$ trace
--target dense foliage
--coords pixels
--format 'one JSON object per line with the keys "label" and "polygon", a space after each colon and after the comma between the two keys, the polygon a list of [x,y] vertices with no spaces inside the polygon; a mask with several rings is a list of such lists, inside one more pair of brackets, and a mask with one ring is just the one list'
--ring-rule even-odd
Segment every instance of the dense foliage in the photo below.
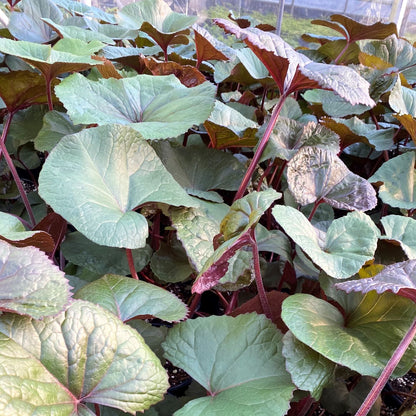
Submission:
{"label": "dense foliage", "polygon": [[[310,47],[297,51],[272,31],[270,25],[254,25],[246,18],[215,19],[214,24],[234,40],[231,47],[215,38],[192,17],[173,12],[163,0],[140,0],[113,14],[70,0],[9,0],[8,27],[0,30],[0,87],[2,127],[0,142],[0,259],[0,414],[115,415],[145,411],[145,416],[284,415],[307,414],[319,400],[333,414],[355,411],[378,376],[394,369],[388,362],[391,355],[400,360],[394,374],[405,374],[416,361],[416,342],[408,341],[406,354],[393,353],[416,317],[415,163],[416,119],[416,49],[406,40],[397,37],[395,24],[362,25],[338,14],[313,23],[332,29],[334,36],[303,35]],[[379,415],[379,399],[370,414]]]}

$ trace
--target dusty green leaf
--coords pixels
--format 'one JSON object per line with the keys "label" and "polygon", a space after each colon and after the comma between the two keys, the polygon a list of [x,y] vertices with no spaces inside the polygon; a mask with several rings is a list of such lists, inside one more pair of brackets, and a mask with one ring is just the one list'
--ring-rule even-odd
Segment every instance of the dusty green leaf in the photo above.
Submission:
{"label": "dusty green leaf", "polygon": [[42,127],[38,133],[34,140],[36,150],[50,152],[54,146],[58,143],[60,139],[66,135],[72,134],[81,131],[83,127],[78,125],[74,125],[66,113],[53,110],[45,114]]}
{"label": "dusty green leaf", "polygon": [[83,287],[75,294],[75,298],[85,300],[99,305],[111,312],[124,322],[138,316],[146,317],[150,316],[155,317],[168,322],[178,321],[184,319],[187,314],[187,308],[184,303],[171,293],[164,289],[154,285],[128,277],[111,274],[108,274],[95,281]]}
{"label": "dusty green leaf", "polygon": [[168,141],[160,141],[152,144],[157,154],[167,169],[181,186],[191,195],[197,196],[215,202],[222,202],[222,197],[212,190],[219,189],[233,191],[237,190],[246,170],[244,164],[239,161],[230,153],[226,153],[216,149],[209,149],[204,146],[173,147]]}
{"label": "dusty green leaf", "polygon": [[381,218],[381,222],[385,231],[385,235],[380,238],[384,239],[391,240],[398,242],[403,250],[405,252],[409,259],[416,259],[416,220],[412,218],[396,215],[389,215]]}
{"label": "dusty green leaf", "polygon": [[53,0],[56,4],[69,12],[74,16],[76,15],[89,17],[93,17],[97,19],[108,23],[115,24],[116,22],[116,18],[114,14],[105,12],[99,8],[95,7],[88,6],[87,4],[83,3],[73,0]]}
{"label": "dusty green leaf", "polygon": [[47,158],[39,178],[39,193],[54,210],[63,217],[88,238],[98,244],[113,247],[140,248],[145,246],[148,233],[148,225],[145,217],[133,210],[146,202],[161,202],[177,206],[195,206],[193,201],[167,171],[151,146],[134,130],[125,126],[110,125],[84,130],[78,133],[64,137],[55,147]]}
{"label": "dusty green leaf", "polygon": [[282,353],[286,360],[286,369],[291,375],[292,380],[298,389],[311,392],[312,397],[319,400],[323,389],[328,385],[333,382],[336,364],[298,340],[289,330],[283,337],[283,348]]}
{"label": "dusty green leaf", "polygon": [[351,172],[338,156],[332,151],[325,148],[306,146],[300,149],[293,158],[289,161],[287,171],[287,177],[289,188],[298,203],[305,205],[321,200],[338,209],[366,211],[374,208],[377,204],[376,194],[369,181]]}
{"label": "dusty green leaf", "polygon": [[[157,139],[175,137],[185,132],[195,124],[200,124],[208,118],[214,103],[215,86],[208,81],[193,88],[186,88],[174,75],[163,76],[138,75],[133,77],[120,79],[101,79],[97,81],[91,81],[79,74],[73,74],[65,79],[55,90],[57,95],[67,109],[72,120],[77,124],[92,124],[105,125],[114,123],[128,125],[140,132],[147,139]],[[84,105],[78,105],[81,99]]]}
{"label": "dusty green leaf", "polygon": [[[130,274],[130,269],[128,263],[125,249],[114,247],[109,247],[96,244],[89,240],[79,232],[74,232],[67,235],[61,246],[62,253],[67,260],[75,264],[86,268],[100,275],[111,273],[116,274],[126,275]],[[147,244],[145,247],[132,250],[133,259],[136,271],[141,271],[149,262],[151,257],[152,251]]]}
{"label": "dusty green leaf", "polygon": [[76,411],[77,404],[75,398],[62,384],[58,383],[55,377],[45,368],[43,364],[28,351],[23,348],[16,342],[4,334],[0,332],[0,393],[1,397],[0,406],[0,411],[4,414],[24,416],[38,414],[52,414],[51,412],[64,416],[80,415]]}
{"label": "dusty green leaf", "polygon": [[28,315],[38,318],[45,316],[53,315],[61,311],[68,302],[70,296],[68,283],[64,276],[63,272],[59,270],[43,252],[34,247],[26,247],[18,248],[11,245],[4,241],[0,241],[0,291],[1,295],[0,304],[0,309]]}
{"label": "dusty green leaf", "polygon": [[294,208],[280,205],[274,207],[272,211],[275,218],[285,231],[293,240],[311,259],[317,265],[334,278],[347,278],[358,272],[362,265],[373,258],[377,245],[379,231],[369,216],[360,212],[352,212],[343,217],[334,220],[327,229],[326,233],[315,228],[304,215]]}
{"label": "dusty green leaf", "polygon": [[265,414],[283,415],[287,412],[294,387],[286,370],[281,352],[282,348],[282,335],[271,322],[263,316],[252,313],[235,317],[223,316],[214,316],[187,321],[176,326],[170,331],[163,345],[165,355],[173,364],[182,368],[208,391],[211,396],[191,401],[183,408],[174,414],[178,416],[191,415],[213,416],[219,414],[233,414],[248,415],[259,411]]}
{"label": "dusty green leaf", "polygon": [[391,206],[406,209],[412,209],[416,208],[415,191],[416,191],[415,178],[415,157],[414,152],[408,152],[395,157],[384,163],[368,181],[372,183],[376,183],[379,187],[378,193],[383,202]]}
{"label": "dusty green leaf", "polygon": [[[371,292],[357,305],[345,311],[346,319],[335,306],[323,300],[307,294],[295,294],[284,300],[282,308],[282,319],[297,339],[330,360],[358,372],[363,375],[378,377],[395,349],[413,321],[416,311],[416,307],[413,302],[390,293],[385,293],[381,295]],[[414,340],[395,373],[404,374],[413,364],[416,344]]]}
{"label": "dusty green leaf", "polygon": [[5,314],[0,317],[0,332],[11,338],[43,365],[56,379],[55,384],[66,389],[77,403],[98,403],[132,413],[142,411],[162,399],[168,386],[167,375],[160,362],[136,331],[123,323],[115,316],[101,307],[88,302],[78,300],[73,302],[65,311],[56,316],[37,320],[26,317],[17,317],[11,314]]}

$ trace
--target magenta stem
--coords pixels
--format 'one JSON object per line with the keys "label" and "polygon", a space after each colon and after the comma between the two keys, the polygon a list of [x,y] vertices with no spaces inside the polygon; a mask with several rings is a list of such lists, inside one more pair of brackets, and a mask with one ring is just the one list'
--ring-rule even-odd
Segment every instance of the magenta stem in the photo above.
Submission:
{"label": "magenta stem", "polygon": [[344,54],[347,50],[350,44],[351,43],[347,40],[346,44],[340,53],[334,61],[334,64],[337,64],[340,59]]}
{"label": "magenta stem", "polygon": [[254,226],[250,231],[251,243],[253,255],[254,265],[255,279],[257,287],[260,303],[262,307],[264,313],[267,318],[272,319],[271,307],[268,301],[261,274],[259,254],[256,239]]}
{"label": "magenta stem", "polygon": [[270,119],[264,134],[259,144],[247,170],[245,175],[235,196],[234,201],[240,199],[243,195],[254,172],[262,154],[266,146],[277,120],[287,96],[284,93],[280,98],[277,104],[274,108]]}
{"label": "magenta stem", "polygon": [[405,353],[408,347],[414,338],[416,334],[416,318],[412,324],[410,328],[394,352],[392,356],[374,385],[363,403],[357,412],[355,416],[366,416],[371,409],[391,375]]}
{"label": "magenta stem", "polygon": [[130,271],[131,274],[134,279],[139,280],[139,278],[136,270],[135,269],[134,261],[132,251],[131,249],[126,248],[126,254]]}
{"label": "magenta stem", "polygon": [[52,91],[51,84],[52,84],[52,80],[50,77],[45,75],[46,87],[47,96],[48,106],[49,111],[53,111],[54,107],[53,109]]}

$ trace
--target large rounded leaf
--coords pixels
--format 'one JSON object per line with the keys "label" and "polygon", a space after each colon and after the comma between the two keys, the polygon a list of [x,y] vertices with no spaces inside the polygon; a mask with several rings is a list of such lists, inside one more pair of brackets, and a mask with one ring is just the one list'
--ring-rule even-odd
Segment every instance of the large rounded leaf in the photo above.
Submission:
{"label": "large rounded leaf", "polygon": [[414,168],[415,162],[415,156],[414,152],[408,152],[397,156],[384,163],[369,180],[370,182],[380,184],[379,191],[379,195],[383,202],[391,206],[406,209],[412,209],[416,208],[416,187],[415,180],[416,172]]}
{"label": "large rounded leaf", "polygon": [[39,193],[52,208],[73,225],[88,238],[98,244],[114,247],[139,248],[145,246],[149,225],[144,217],[133,210],[140,205],[149,202],[161,202],[178,206],[194,206],[194,202],[177,183],[165,168],[153,149],[136,131],[124,126],[111,125],[85,130],[73,135],[64,137],[53,150],[46,161],[39,177]]}
{"label": "large rounded leaf", "polygon": [[103,125],[115,123],[129,125],[138,131],[147,139],[158,139],[175,137],[185,132],[191,127],[205,121],[211,113],[214,103],[215,88],[213,84],[206,82],[192,88],[185,87],[174,75],[162,76],[139,75],[132,77],[120,79],[101,79],[97,81],[92,81],[79,74],[73,74],[65,79],[54,91],[67,109],[70,116],[76,124],[94,124]]}
{"label": "large rounded leaf", "polygon": [[101,278],[83,287],[75,294],[75,298],[86,300],[100,305],[117,316],[123,321],[139,316],[151,316],[170,322],[182,320],[187,316],[187,308],[183,302],[173,294],[164,289],[158,287],[154,285],[123,276],[107,274]]}
{"label": "large rounded leaf", "polygon": [[284,360],[281,353],[282,347],[282,335],[271,322],[262,315],[251,313],[235,317],[223,316],[214,316],[187,321],[179,324],[170,331],[163,345],[166,357],[175,365],[182,368],[207,390],[210,396],[191,401],[182,409],[174,414],[178,416],[191,415],[213,416],[221,414],[234,415],[272,414],[278,416],[286,415],[294,387],[286,370]]}
{"label": "large rounded leaf", "polygon": [[45,316],[54,315],[62,310],[69,300],[69,289],[68,282],[65,278],[63,272],[59,270],[43,252],[34,247],[29,247],[17,248],[3,241],[0,241],[0,310],[14,311],[20,314],[26,314],[38,318]]}
{"label": "large rounded leaf", "polygon": [[[355,308],[346,312],[346,319],[336,307],[329,303],[311,295],[303,294],[292,295],[283,302],[282,313],[282,319],[292,332],[296,338],[330,360],[350,368],[363,375],[378,377],[395,349],[410,326],[416,313],[416,307],[411,300],[388,293],[380,295],[373,292],[366,295]],[[416,348],[416,341],[414,341],[398,367],[397,374],[403,374],[413,365]]]}
{"label": "large rounded leaf", "polygon": [[336,278],[347,278],[358,272],[362,265],[373,258],[376,249],[379,232],[369,216],[360,212],[353,212],[332,222],[326,233],[317,230],[307,219],[304,215],[294,208],[279,205],[273,208],[273,215],[286,232],[301,248],[311,259],[314,263],[320,267],[329,275]]}
{"label": "large rounded leaf", "polygon": [[[62,389],[67,388],[67,394],[72,394],[72,404],[85,403],[98,403],[132,413],[142,411],[162,399],[168,386],[167,375],[157,358],[136,331],[102,308],[91,303],[77,300],[69,306],[67,310],[52,318],[46,318],[40,321],[5,313],[0,318],[0,332],[14,340],[55,378],[55,384]],[[13,354],[5,360],[13,360]],[[79,415],[84,413],[74,413]]]}

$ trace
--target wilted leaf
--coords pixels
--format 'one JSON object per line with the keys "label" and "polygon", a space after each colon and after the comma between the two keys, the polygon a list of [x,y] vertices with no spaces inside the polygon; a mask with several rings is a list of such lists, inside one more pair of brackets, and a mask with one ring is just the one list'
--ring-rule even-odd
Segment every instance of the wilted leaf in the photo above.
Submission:
{"label": "wilted leaf", "polygon": [[160,141],[152,144],[153,147],[166,168],[180,185],[191,195],[216,202],[222,202],[222,197],[213,190],[220,189],[232,191],[237,190],[246,169],[243,163],[239,161],[230,153],[226,153],[216,149],[209,149],[204,146],[173,147],[168,141]]}
{"label": "wilted leaf", "polygon": [[134,130],[125,126],[109,125],[85,130],[63,138],[54,148],[45,162],[39,178],[39,193],[52,208],[68,221],[89,239],[98,244],[114,247],[139,248],[145,246],[148,233],[147,220],[133,209],[147,202],[162,202],[178,206],[195,206],[194,202],[171,176],[149,144]]}
{"label": "wilted leaf", "polygon": [[336,364],[298,340],[289,330],[283,338],[283,348],[282,353],[286,360],[286,368],[291,375],[292,380],[298,389],[311,392],[311,396],[319,400],[323,389],[328,385],[333,382]]}
{"label": "wilted leaf", "polygon": [[75,298],[85,300],[99,305],[111,312],[124,322],[135,317],[153,317],[170,322],[182,320],[187,316],[187,306],[173,294],[164,289],[154,285],[127,277],[111,274],[107,274],[99,279],[83,287],[75,294]]}
{"label": "wilted leaf", "polygon": [[[138,75],[133,77],[120,79],[103,79],[96,81],[91,81],[79,74],[73,74],[65,79],[56,89],[56,93],[67,109],[72,120],[77,124],[86,124],[95,123],[99,125],[116,124],[129,125],[138,131],[147,139],[157,139],[175,137],[185,132],[195,124],[199,124],[206,120],[211,112],[214,102],[215,87],[212,83],[206,82],[193,88],[187,88],[173,75],[156,77],[148,75]],[[84,105],[78,105],[81,99]]]}
{"label": "wilted leaf", "polygon": [[274,33],[266,32],[253,28],[241,29],[233,23],[223,19],[214,19],[214,22],[228,32],[243,40],[254,52],[267,68],[277,84],[282,94],[286,96],[294,91],[307,88],[319,88],[332,90],[352,104],[361,104],[374,106],[374,102],[368,94],[369,84],[352,69],[335,65],[316,63],[305,56],[293,50],[293,48]]}
{"label": "wilted leaf", "polygon": [[[61,247],[62,252],[67,260],[76,265],[84,267],[100,275],[107,274],[116,274],[127,275],[131,273],[128,262],[125,249],[114,247],[109,247],[96,244],[89,240],[79,232],[74,232],[67,235]],[[147,244],[145,247],[133,250],[132,253],[135,269],[137,271],[141,271],[149,262],[151,257],[152,251]]]}
{"label": "wilted leaf", "polygon": [[376,249],[379,232],[369,216],[360,212],[352,212],[343,217],[333,220],[326,233],[319,231],[307,220],[305,216],[294,208],[279,205],[274,207],[272,211],[275,218],[285,231],[311,259],[314,263],[323,269],[329,275],[336,278],[347,278],[358,272],[363,264],[373,258]]}
{"label": "wilted leaf", "polygon": [[[345,310],[345,316],[333,305],[323,300],[307,294],[295,294],[283,301],[282,318],[297,339],[330,360],[358,372],[363,375],[378,377],[402,338],[405,334],[413,321],[416,311],[416,307],[412,301],[387,293],[380,295],[373,292],[366,295],[362,301]],[[403,374],[413,365],[416,348],[416,341],[413,341],[395,374]]]}
{"label": "wilted leaf", "polygon": [[[101,307],[85,301],[75,301],[63,312],[56,316],[39,320],[8,314],[0,316],[0,332],[12,339],[33,356],[33,360],[39,362],[55,379],[55,385],[60,386],[70,393],[72,401],[78,403],[98,403],[132,413],[143,410],[162,399],[168,386],[167,375],[157,358],[136,331],[123,323],[115,316]],[[6,374],[10,374],[10,369]]]}
{"label": "wilted leaf", "polygon": [[305,205],[321,200],[336,208],[340,209],[366,211],[374,208],[377,204],[376,194],[373,188],[369,182],[363,178],[351,172],[336,154],[332,151],[318,147],[306,146],[301,148],[288,164],[287,175],[289,188],[298,203]]}
{"label": "wilted leaf", "polygon": [[287,412],[294,387],[291,382],[289,374],[285,370],[284,360],[281,353],[282,343],[282,335],[271,322],[261,315],[253,314],[245,314],[234,318],[227,316],[214,316],[187,321],[176,326],[170,331],[164,344],[165,355],[173,364],[182,368],[208,391],[210,396],[191,401],[175,414],[179,416],[197,415],[212,416],[220,414],[252,414],[256,412],[283,416]]}
{"label": "wilted leaf", "polygon": [[394,116],[402,125],[407,131],[409,134],[414,143],[416,144],[416,119],[410,115],[408,114],[404,114],[402,115],[394,115]]}
{"label": "wilted leaf", "polygon": [[416,202],[415,195],[416,191],[415,176],[415,157],[414,152],[408,152],[397,156],[384,163],[368,181],[372,183],[381,184],[379,188],[379,196],[383,202],[391,206],[406,209],[412,209],[416,208]]}
{"label": "wilted leaf", "polygon": [[63,272],[59,270],[43,252],[34,247],[28,247],[18,248],[11,245],[4,241],[0,241],[0,291],[1,295],[0,304],[0,309],[28,315],[38,318],[56,314],[62,310],[69,300],[69,287]]}

